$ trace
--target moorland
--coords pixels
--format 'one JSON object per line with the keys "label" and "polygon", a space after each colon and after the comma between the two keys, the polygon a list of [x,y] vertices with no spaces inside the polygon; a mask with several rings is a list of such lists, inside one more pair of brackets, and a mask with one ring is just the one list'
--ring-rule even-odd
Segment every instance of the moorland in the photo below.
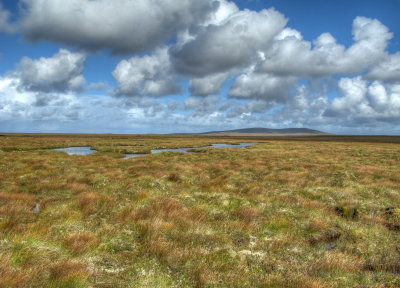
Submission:
{"label": "moorland", "polygon": [[[0,287],[400,287],[400,137],[366,137],[332,136],[296,137],[224,137],[197,135],[60,135],[5,134],[0,136]],[[124,154],[149,153],[151,149],[173,148],[194,146],[194,154],[167,152],[123,160]],[[52,149],[73,146],[89,146],[99,152],[87,156],[69,155]],[[210,149],[202,147],[215,143],[234,143],[257,142],[259,144],[241,149]]]}

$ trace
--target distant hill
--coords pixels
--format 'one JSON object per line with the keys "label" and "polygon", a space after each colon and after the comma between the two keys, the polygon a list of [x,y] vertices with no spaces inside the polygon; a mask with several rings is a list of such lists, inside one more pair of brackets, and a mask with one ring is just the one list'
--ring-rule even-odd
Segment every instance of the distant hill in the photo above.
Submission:
{"label": "distant hill", "polygon": [[211,131],[199,134],[205,135],[204,134],[211,135],[209,134],[216,135],[230,136],[250,135],[258,136],[265,135],[288,135],[286,136],[295,135],[328,135],[328,133],[316,130],[305,128],[291,128],[281,129],[261,128],[247,128],[243,129],[239,129],[222,131]]}

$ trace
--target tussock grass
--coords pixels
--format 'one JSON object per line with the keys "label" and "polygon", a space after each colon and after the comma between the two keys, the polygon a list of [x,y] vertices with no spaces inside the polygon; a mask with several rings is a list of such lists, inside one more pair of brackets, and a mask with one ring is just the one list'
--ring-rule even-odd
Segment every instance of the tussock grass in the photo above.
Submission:
{"label": "tussock grass", "polygon": [[80,209],[83,215],[87,216],[93,214],[102,212],[107,210],[112,207],[113,203],[113,200],[109,197],[93,192],[90,192],[86,193],[82,193],[76,196],[76,199],[78,203]]}
{"label": "tussock grass", "polygon": [[[238,138],[178,136],[72,135],[5,135],[0,141],[0,287],[400,287],[400,139],[395,137],[320,137]],[[123,153],[149,153],[150,149],[195,147],[196,154],[162,153],[122,161]],[[99,152],[88,156],[72,156],[49,149],[70,146],[90,146]],[[236,143],[240,142],[260,142],[255,146],[239,149],[204,149],[200,147],[214,143]],[[39,203],[39,214],[31,209]]]}

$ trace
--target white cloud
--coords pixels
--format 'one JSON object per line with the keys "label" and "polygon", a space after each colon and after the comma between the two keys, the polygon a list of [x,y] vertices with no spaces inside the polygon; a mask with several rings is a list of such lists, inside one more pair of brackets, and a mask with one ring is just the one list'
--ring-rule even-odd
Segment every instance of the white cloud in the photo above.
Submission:
{"label": "white cloud", "polygon": [[202,117],[213,114],[214,113],[219,110],[221,99],[220,97],[212,96],[208,96],[210,97],[198,98],[192,97],[185,99],[184,104],[184,109],[187,110],[192,110],[192,113],[191,117]]}
{"label": "white cloud", "polygon": [[384,84],[378,81],[373,81],[368,87],[368,92],[367,96],[369,100],[370,104],[378,115],[376,116],[379,118],[385,118],[400,117],[400,84]]}
{"label": "white cloud", "polygon": [[387,92],[385,87],[380,83],[376,81],[371,84],[367,89],[368,94],[371,101],[372,106],[377,110],[382,112],[386,110],[388,102],[390,101],[389,96]]}
{"label": "white cloud", "polygon": [[112,73],[119,86],[116,94],[131,96],[162,96],[179,93],[181,88],[177,85],[177,80],[172,69],[173,68],[170,62],[167,46],[156,50],[151,56],[133,57],[128,60],[122,60]]}
{"label": "white cloud", "polygon": [[263,52],[263,57],[259,62],[258,71],[262,72],[303,77],[317,77],[335,74],[359,74],[379,63],[385,58],[386,54],[385,50],[389,41],[393,36],[385,26],[377,20],[363,17],[357,17],[353,23],[353,38],[355,42],[347,49],[342,45],[336,43],[336,39],[330,33],[324,33],[317,39],[313,43],[303,40],[300,33],[285,29],[276,38],[271,48],[267,47]]}
{"label": "white cloud", "polygon": [[327,112],[327,116],[344,116],[349,119],[365,119],[383,121],[392,120],[400,117],[400,84],[384,84],[378,80],[370,83],[359,76],[354,78],[342,78],[339,82],[339,90],[342,96],[333,100]]}
{"label": "white cloud", "polygon": [[205,27],[209,25],[220,25],[228,20],[230,16],[240,11],[239,9],[234,2],[232,2],[224,0],[218,0],[219,4],[217,9],[212,12],[214,13],[210,13],[207,19],[202,23],[200,23],[200,25]]}
{"label": "white cloud", "polygon": [[11,120],[18,121],[54,120],[65,121],[77,120],[81,115],[81,111],[83,108],[79,100],[75,95],[68,93],[59,93],[45,94],[37,92],[21,90],[20,88],[22,84],[20,79],[11,77],[0,77],[0,121],[7,121]]}
{"label": "white cloud", "polygon": [[219,74],[215,74],[208,76],[195,78],[191,78],[189,84],[189,88],[192,95],[197,96],[206,96],[219,93],[221,85],[225,82],[229,75],[228,73],[217,73]]}
{"label": "white cloud", "polygon": [[229,97],[241,99],[260,99],[267,100],[271,102],[280,103],[285,102],[290,96],[290,91],[296,83],[297,79],[293,77],[287,77],[275,76],[272,74],[259,74],[252,72],[245,73],[237,77],[231,89],[228,93]]}
{"label": "white cloud", "polygon": [[286,126],[305,127],[313,127],[324,124],[325,120],[323,114],[328,106],[328,97],[322,92],[317,92],[310,90],[310,88],[304,85],[299,85],[294,94],[285,104],[282,108],[275,112],[273,116],[276,123],[286,123]]}
{"label": "white cloud", "polygon": [[52,57],[48,58],[42,58],[35,60],[25,57],[17,64],[17,69],[6,74],[6,76],[0,76],[0,121],[15,121],[19,122],[30,121],[72,121],[81,118],[85,107],[74,93],[82,91],[85,81],[81,73],[84,67],[85,56],[80,53],[73,53],[62,49]]}
{"label": "white cloud", "polygon": [[385,59],[377,65],[370,70],[366,77],[367,79],[372,80],[381,80],[389,82],[395,82],[400,83],[400,52],[395,53],[397,54],[391,55],[387,55]]}
{"label": "white cloud", "polygon": [[367,82],[360,77],[354,78],[343,78],[339,80],[338,87],[339,91],[343,96],[339,98],[335,98],[332,104],[332,109],[339,112],[344,113],[355,113],[361,109],[368,110],[368,103],[366,102]]}
{"label": "white cloud", "polygon": [[26,7],[22,23],[22,30],[27,38],[33,41],[46,40],[58,42],[96,50],[101,49],[110,49],[115,53],[132,53],[143,52],[154,48],[170,38],[178,31],[205,19],[214,8],[211,1],[185,0],[121,0],[117,1],[101,0],[22,0]]}
{"label": "white cloud", "polygon": [[302,40],[303,38],[303,37],[300,32],[294,29],[290,28],[285,28],[273,39],[276,41],[280,41],[285,39],[292,38],[299,40]]}
{"label": "white cloud", "polygon": [[[289,97],[289,91],[294,88],[298,78],[309,78],[311,82],[316,78],[345,74],[356,75],[372,70],[368,77],[383,80],[397,81],[399,70],[396,65],[400,63],[395,55],[388,55],[386,49],[389,41],[393,36],[386,26],[375,19],[360,17],[354,18],[352,31],[354,42],[350,47],[338,44],[335,38],[329,33],[322,33],[314,42],[305,41],[299,31],[285,26],[286,20],[283,15],[272,9],[256,12],[247,10],[239,11],[236,6],[222,6],[213,14],[216,19],[193,31],[180,34],[177,44],[170,49],[172,63],[176,71],[191,78],[189,85],[192,95],[206,96],[218,93],[225,79],[239,74],[229,94],[230,97],[252,99],[266,98],[285,99]],[[220,10],[224,12],[216,16]],[[249,69],[254,71],[249,73]]]}
{"label": "white cloud", "polygon": [[[89,51],[107,49],[114,53],[137,54],[120,62],[112,73],[118,85],[113,94],[124,97],[99,96],[94,110],[87,106],[89,102],[81,92],[86,87],[83,73],[86,55],[62,49],[52,57],[36,59],[22,58],[15,71],[0,79],[0,119],[57,119],[63,121],[92,117],[105,125],[112,125],[100,119],[110,114],[118,114],[111,119],[137,126],[139,122],[150,128],[156,121],[162,127],[183,127],[196,126],[200,130],[219,130],[206,128],[224,123],[224,128],[242,126],[307,126],[311,127],[335,125],[345,127],[362,124],[378,127],[383,122],[398,123],[400,119],[400,52],[390,55],[386,48],[393,35],[379,20],[360,17],[354,19],[352,28],[353,42],[349,45],[341,45],[330,32],[323,33],[316,39],[305,39],[300,31],[286,26],[288,19],[274,8],[258,11],[240,10],[235,3],[227,0],[116,0],[20,0],[26,6],[21,17],[21,30],[27,39],[34,41],[47,40],[85,48]],[[0,7],[0,32],[12,32],[9,13]],[[87,85],[90,90],[104,90],[108,88],[106,83],[100,82]],[[220,95],[222,86],[233,83],[227,95]],[[181,97],[167,97],[162,100],[154,98],[180,93]],[[338,91],[341,96],[327,100],[332,95]],[[185,88],[189,89],[190,96],[186,98]]]}
{"label": "white cloud", "polygon": [[42,57],[39,59],[35,60],[25,57],[17,64],[17,69],[16,74],[21,80],[20,84],[23,89],[28,90],[45,92],[64,91],[78,91],[82,90],[85,83],[85,80],[82,74],[85,64],[85,55],[81,53],[74,53],[64,49],[60,49],[58,53],[49,58]]}
{"label": "white cloud", "polygon": [[254,120],[254,114],[257,113],[263,113],[273,107],[270,102],[263,100],[252,100],[244,104],[237,104],[239,103],[232,104],[226,115],[227,118],[238,118],[238,117],[242,119],[245,118],[249,119],[249,117],[253,117]]}
{"label": "white cloud", "polygon": [[268,46],[272,40],[285,26],[287,21],[282,14],[272,8],[256,12],[248,10],[238,11],[232,14],[228,13],[226,15],[228,18],[223,21],[221,19],[212,24],[193,30],[190,36],[185,36],[187,43],[180,43],[171,49],[172,58],[177,71],[183,74],[195,75],[198,77],[203,77],[211,74],[227,72],[232,69],[240,69],[249,65],[257,55],[257,51]]}

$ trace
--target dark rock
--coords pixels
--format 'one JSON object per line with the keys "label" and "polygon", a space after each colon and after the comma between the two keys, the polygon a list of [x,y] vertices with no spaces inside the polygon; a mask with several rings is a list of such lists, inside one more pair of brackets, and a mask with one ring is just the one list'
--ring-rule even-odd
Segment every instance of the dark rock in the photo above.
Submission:
{"label": "dark rock", "polygon": [[35,214],[38,214],[40,211],[40,206],[38,203],[34,205],[31,209]]}

